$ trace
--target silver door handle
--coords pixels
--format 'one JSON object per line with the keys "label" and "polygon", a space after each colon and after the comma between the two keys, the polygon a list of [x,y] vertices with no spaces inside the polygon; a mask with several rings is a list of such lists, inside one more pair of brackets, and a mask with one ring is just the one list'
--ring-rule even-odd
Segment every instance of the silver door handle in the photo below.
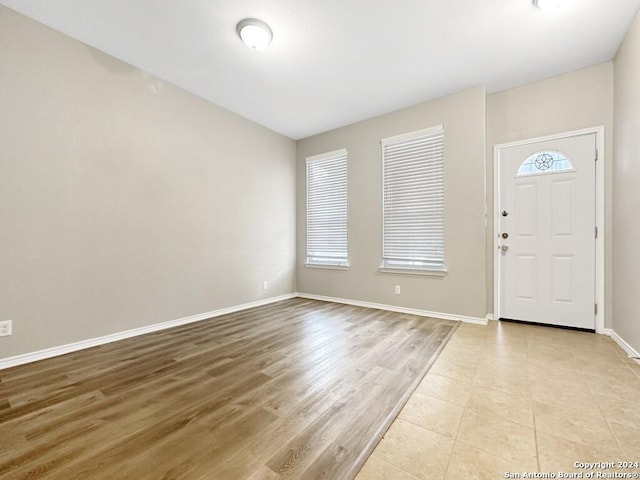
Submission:
{"label": "silver door handle", "polygon": [[504,252],[508,251],[509,247],[508,245],[503,245],[500,247],[503,252]]}

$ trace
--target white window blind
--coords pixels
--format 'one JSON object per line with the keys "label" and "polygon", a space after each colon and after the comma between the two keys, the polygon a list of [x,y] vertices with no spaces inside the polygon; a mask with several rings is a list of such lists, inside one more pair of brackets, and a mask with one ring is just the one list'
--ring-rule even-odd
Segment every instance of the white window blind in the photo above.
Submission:
{"label": "white window blind", "polygon": [[307,264],[344,267],[348,266],[347,231],[347,150],[340,150],[310,157],[306,159],[307,214]]}
{"label": "white window blind", "polygon": [[383,168],[383,267],[391,268],[444,271],[444,133],[443,126],[439,126],[381,140]]}

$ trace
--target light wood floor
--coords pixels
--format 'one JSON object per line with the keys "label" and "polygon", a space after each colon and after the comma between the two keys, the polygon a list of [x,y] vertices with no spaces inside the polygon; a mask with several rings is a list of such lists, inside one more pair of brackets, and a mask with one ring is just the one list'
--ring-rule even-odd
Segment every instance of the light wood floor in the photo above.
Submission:
{"label": "light wood floor", "polygon": [[0,479],[224,479],[352,479],[427,371],[457,323],[371,309],[300,299],[294,299],[6,370],[0,371]]}

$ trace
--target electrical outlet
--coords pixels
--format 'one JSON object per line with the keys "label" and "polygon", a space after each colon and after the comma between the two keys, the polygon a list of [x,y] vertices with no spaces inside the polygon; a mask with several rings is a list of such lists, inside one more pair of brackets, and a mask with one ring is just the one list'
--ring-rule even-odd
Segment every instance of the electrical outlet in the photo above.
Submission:
{"label": "electrical outlet", "polygon": [[263,281],[263,290],[267,290],[268,286],[268,285],[267,281]]}
{"label": "electrical outlet", "polygon": [[398,295],[401,293],[401,287],[398,285],[396,285],[395,288],[395,294]]}
{"label": "electrical outlet", "polygon": [[12,322],[11,320],[8,320],[4,321],[0,321],[0,337],[3,336],[8,336],[12,335]]}

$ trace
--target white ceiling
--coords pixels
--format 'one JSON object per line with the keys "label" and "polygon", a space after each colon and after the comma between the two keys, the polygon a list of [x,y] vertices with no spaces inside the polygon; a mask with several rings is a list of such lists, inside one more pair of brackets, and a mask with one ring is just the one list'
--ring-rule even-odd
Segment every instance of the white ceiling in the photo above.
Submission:
{"label": "white ceiling", "polygon": [[[523,0],[0,0],[0,3],[228,109],[290,137],[298,139],[475,86],[485,85],[490,93],[612,59],[640,4],[640,0],[565,0],[563,8],[549,15]],[[265,20],[275,33],[272,45],[262,52],[253,52],[243,45],[235,33],[236,23],[247,16]]]}

